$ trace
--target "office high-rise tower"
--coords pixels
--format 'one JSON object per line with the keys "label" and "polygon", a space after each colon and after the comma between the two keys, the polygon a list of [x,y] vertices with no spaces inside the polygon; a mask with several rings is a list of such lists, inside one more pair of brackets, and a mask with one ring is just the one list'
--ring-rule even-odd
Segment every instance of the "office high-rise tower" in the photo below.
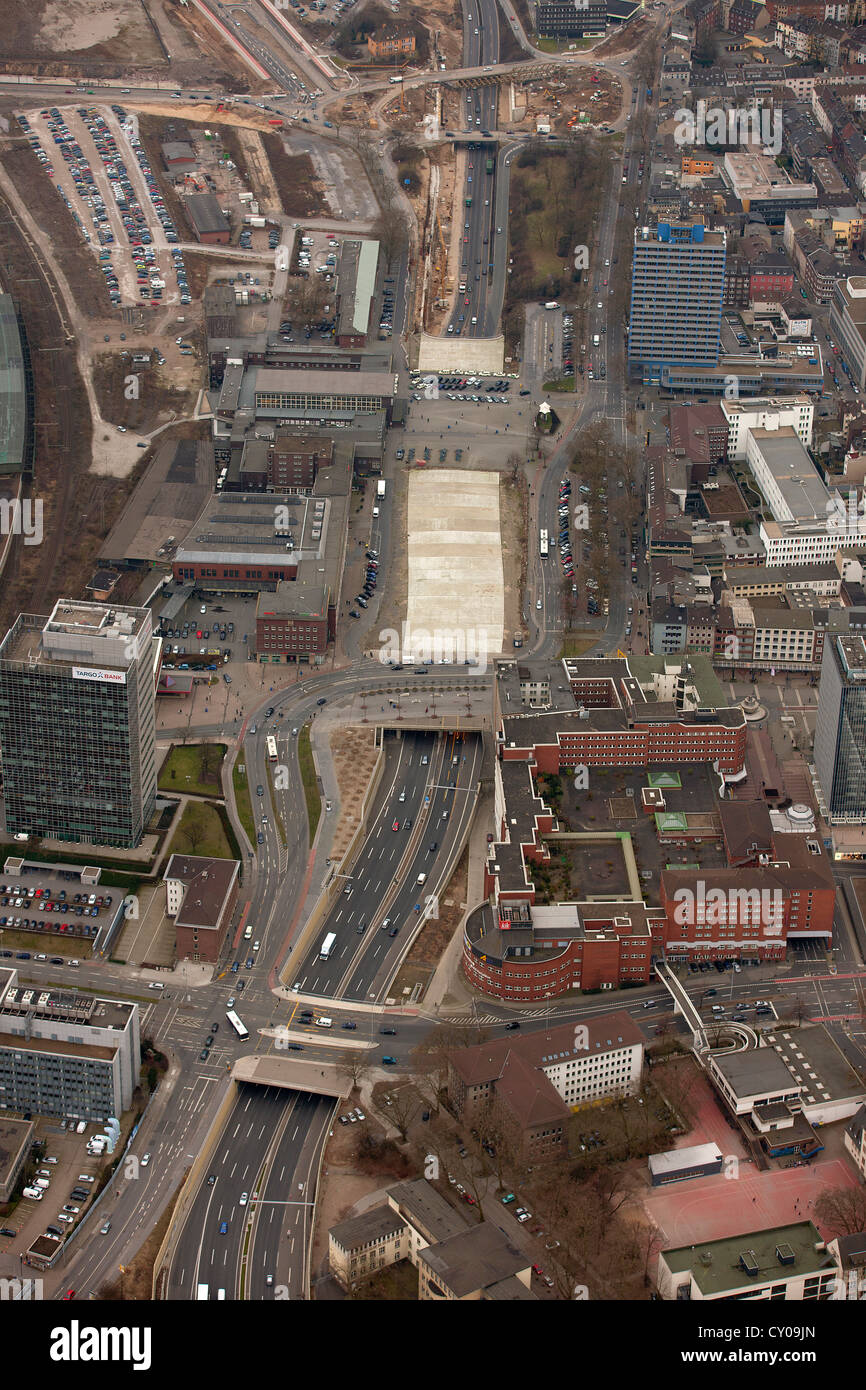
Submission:
{"label": "office high-rise tower", "polygon": [[819,690],[814,746],[814,762],[819,784],[825,800],[827,820],[831,823],[866,823],[866,644],[860,635],[846,634],[825,641]]}
{"label": "office high-rise tower", "polygon": [[655,227],[640,227],[635,235],[628,355],[629,368],[641,368],[645,383],[658,383],[665,366],[716,367],[719,359],[726,248],[725,232],[707,231],[703,224],[677,225],[662,222]]}
{"label": "office high-rise tower", "polygon": [[0,645],[0,739],[7,832],[132,847],[140,841],[154,802],[156,787],[155,732],[155,684],[160,640],[153,636],[151,614],[147,609],[104,605],[86,601],[60,600],[49,617],[21,614]]}

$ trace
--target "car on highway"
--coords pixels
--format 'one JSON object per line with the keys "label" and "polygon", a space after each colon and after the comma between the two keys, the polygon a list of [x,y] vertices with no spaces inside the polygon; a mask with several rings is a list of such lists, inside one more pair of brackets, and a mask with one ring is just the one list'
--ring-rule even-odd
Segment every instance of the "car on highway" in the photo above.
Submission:
{"label": "car on highway", "polygon": [[219,1226],[219,1234],[224,1235],[228,1233],[228,1224],[226,1221],[222,1221]]}
{"label": "car on highway", "polygon": [[398,832],[400,829],[400,823],[399,819],[395,819],[392,824],[391,828],[393,832]]}
{"label": "car on highway", "polygon": [[249,1200],[248,1193],[242,1191],[239,1201],[239,1206],[246,1206]]}

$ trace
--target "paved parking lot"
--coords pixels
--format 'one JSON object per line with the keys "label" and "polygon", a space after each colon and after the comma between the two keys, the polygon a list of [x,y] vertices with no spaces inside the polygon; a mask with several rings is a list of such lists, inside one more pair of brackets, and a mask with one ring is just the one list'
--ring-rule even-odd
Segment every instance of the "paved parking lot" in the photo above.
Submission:
{"label": "paved parking lot", "polygon": [[40,163],[53,182],[77,229],[99,260],[113,305],[176,303],[191,303],[177,232],[163,205],[144,152],[138,142],[136,123],[122,121],[123,107],[72,106],[41,108],[18,118]]}

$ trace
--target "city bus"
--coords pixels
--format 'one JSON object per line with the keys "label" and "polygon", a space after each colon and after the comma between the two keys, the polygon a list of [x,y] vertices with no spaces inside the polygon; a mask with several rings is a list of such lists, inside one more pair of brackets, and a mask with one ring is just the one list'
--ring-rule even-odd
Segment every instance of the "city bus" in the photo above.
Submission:
{"label": "city bus", "polygon": [[327,960],[329,957],[336,941],[336,934],[332,932],[326,935],[323,941],[320,951],[320,959]]}
{"label": "city bus", "polygon": [[549,553],[549,546],[548,531],[545,529],[540,529],[540,555],[545,558]]}
{"label": "city bus", "polygon": [[267,754],[269,761],[276,762],[278,757],[276,740],[274,736],[268,736],[266,740]]}
{"label": "city bus", "polygon": [[226,1017],[240,1039],[245,1041],[249,1036],[249,1032],[237,1014],[231,1011],[226,1011]]}

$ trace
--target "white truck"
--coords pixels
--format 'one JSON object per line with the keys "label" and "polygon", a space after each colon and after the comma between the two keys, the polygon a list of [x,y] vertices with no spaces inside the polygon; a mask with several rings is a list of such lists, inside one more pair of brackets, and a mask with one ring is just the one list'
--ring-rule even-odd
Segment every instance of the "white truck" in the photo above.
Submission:
{"label": "white truck", "polygon": [[377,481],[377,497],[381,499],[386,495],[386,481],[381,479]]}

